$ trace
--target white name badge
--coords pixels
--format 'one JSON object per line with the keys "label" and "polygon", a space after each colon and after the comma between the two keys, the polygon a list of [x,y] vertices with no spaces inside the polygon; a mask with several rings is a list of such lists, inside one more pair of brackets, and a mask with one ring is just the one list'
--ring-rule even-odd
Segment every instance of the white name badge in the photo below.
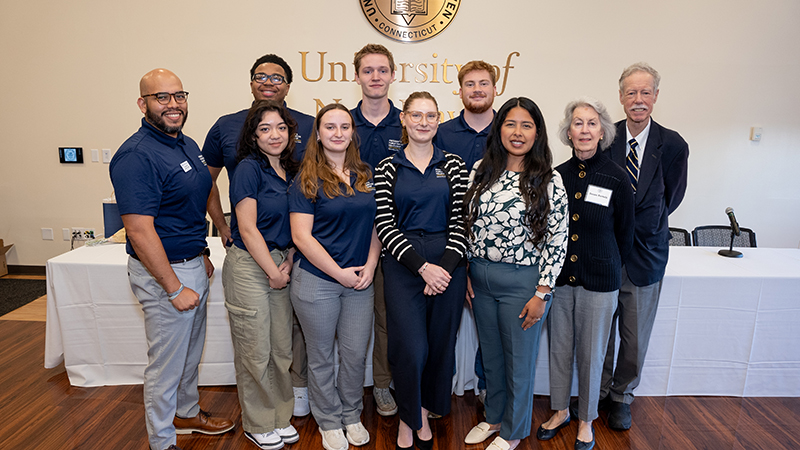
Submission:
{"label": "white name badge", "polygon": [[187,172],[191,170],[192,168],[189,162],[187,161],[185,161],[180,164],[180,165],[184,171],[185,172]]}
{"label": "white name badge", "polygon": [[612,194],[612,190],[607,189],[603,188],[593,185],[589,185],[585,199],[585,201],[603,206],[608,207]]}

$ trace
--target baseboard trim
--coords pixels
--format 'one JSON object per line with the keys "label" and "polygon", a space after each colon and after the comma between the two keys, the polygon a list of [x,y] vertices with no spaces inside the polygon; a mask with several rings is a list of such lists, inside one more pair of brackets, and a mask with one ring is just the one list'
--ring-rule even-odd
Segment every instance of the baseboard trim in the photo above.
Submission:
{"label": "baseboard trim", "polygon": [[8,275],[39,275],[46,276],[46,266],[39,266],[17,265],[8,265]]}

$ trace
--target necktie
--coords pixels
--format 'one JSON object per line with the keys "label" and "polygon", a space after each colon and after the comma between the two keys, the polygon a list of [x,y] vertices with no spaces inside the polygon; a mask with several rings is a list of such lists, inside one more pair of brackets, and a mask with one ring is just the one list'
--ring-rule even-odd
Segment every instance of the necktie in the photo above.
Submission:
{"label": "necktie", "polygon": [[636,192],[638,182],[639,170],[638,145],[637,141],[634,139],[629,140],[630,150],[628,155],[626,163],[626,167],[629,177],[632,188]]}

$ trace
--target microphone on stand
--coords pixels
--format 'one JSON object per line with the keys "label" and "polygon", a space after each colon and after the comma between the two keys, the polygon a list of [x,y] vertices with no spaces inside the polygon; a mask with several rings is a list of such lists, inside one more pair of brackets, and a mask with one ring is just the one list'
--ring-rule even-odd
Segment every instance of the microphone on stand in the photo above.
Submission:
{"label": "microphone on stand", "polygon": [[735,217],[733,207],[728,207],[725,211],[730,221],[731,227],[731,236],[730,245],[729,249],[723,249],[718,251],[718,254],[722,256],[736,258],[740,258],[744,255],[741,252],[733,250],[734,237],[740,235],[741,231],[737,221]]}
{"label": "microphone on stand", "polygon": [[730,221],[731,227],[735,235],[738,236],[741,234],[739,225],[735,217],[733,208],[731,207],[727,207],[725,211]]}

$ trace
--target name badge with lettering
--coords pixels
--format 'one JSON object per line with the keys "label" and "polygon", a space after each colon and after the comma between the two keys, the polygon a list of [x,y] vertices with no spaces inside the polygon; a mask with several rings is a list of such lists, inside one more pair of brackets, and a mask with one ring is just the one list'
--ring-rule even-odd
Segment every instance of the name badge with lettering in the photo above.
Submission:
{"label": "name badge with lettering", "polygon": [[191,171],[192,167],[188,161],[185,161],[180,164],[180,165],[184,171],[185,172]]}
{"label": "name badge with lettering", "polygon": [[587,191],[585,201],[603,206],[608,207],[613,191],[609,189],[603,188],[593,185],[589,185]]}

